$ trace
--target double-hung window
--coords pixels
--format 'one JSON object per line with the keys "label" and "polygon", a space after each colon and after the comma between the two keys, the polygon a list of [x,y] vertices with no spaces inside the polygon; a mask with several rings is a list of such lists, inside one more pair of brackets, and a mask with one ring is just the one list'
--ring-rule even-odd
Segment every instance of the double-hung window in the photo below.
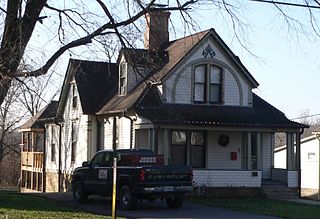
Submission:
{"label": "double-hung window", "polygon": [[71,162],[75,162],[76,156],[76,152],[77,136],[77,131],[76,133],[77,129],[76,122],[72,122],[71,133],[71,142],[72,140],[71,145]]}
{"label": "double-hung window", "polygon": [[52,126],[51,129],[51,161],[54,162],[56,161],[56,145],[54,140],[56,136],[55,129],[56,128]]}
{"label": "double-hung window", "polygon": [[195,66],[194,71],[194,102],[197,103],[213,103],[217,104],[221,103],[222,95],[221,96],[222,90],[222,70],[220,67],[210,64],[201,64],[203,65],[199,65]]}
{"label": "double-hung window", "polygon": [[125,63],[121,63],[120,66],[119,84],[119,94],[121,95],[125,95],[127,91],[127,64]]}
{"label": "double-hung window", "polygon": [[176,165],[190,165],[194,168],[205,168],[205,164],[206,132],[202,131],[178,130],[174,130],[171,134],[171,164]]}
{"label": "double-hung window", "polygon": [[76,88],[76,85],[74,84],[72,84],[72,108],[75,109],[77,108],[78,100]]}

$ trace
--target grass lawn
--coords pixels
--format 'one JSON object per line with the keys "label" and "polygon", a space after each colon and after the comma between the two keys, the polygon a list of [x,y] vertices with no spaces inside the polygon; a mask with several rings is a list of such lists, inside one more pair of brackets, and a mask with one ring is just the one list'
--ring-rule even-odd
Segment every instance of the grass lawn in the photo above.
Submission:
{"label": "grass lawn", "polygon": [[320,219],[320,205],[311,205],[292,202],[287,201],[264,199],[221,199],[199,198],[191,198],[190,200],[195,203],[203,204],[214,207],[242,211],[258,214],[267,215],[285,218],[300,219]]}
{"label": "grass lawn", "polygon": [[18,192],[0,190],[0,219],[21,219],[19,218],[28,219],[40,219],[44,218],[49,219],[49,218],[60,219],[80,218],[93,219],[106,218],[105,216],[101,216],[88,213],[73,209],[67,208],[55,201],[44,198],[26,195],[16,193]]}

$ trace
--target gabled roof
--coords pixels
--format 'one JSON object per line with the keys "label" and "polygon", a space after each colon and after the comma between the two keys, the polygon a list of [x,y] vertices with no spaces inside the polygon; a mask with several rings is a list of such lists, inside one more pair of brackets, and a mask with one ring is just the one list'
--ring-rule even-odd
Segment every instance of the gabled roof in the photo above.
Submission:
{"label": "gabled roof", "polygon": [[[205,38],[210,36],[214,38],[217,43],[222,49],[233,61],[239,68],[251,83],[252,83],[253,87],[257,87],[258,83],[244,66],[241,62],[239,58],[233,54],[233,53],[229,48],[223,41],[215,31],[214,29],[210,29],[186,37],[169,42],[168,45],[164,45],[164,47],[160,55],[155,57],[163,57],[163,59],[157,70],[153,71],[151,75],[144,81],[139,84],[131,91],[127,95],[123,96],[116,95],[107,103],[101,108],[97,114],[105,114],[120,113],[131,109],[141,96],[146,88],[149,82],[154,83],[161,82],[184,58]],[[124,50],[119,54],[124,54],[127,59],[131,60],[135,63],[142,64],[144,59],[138,58],[137,54],[142,54],[145,59],[155,62],[156,61],[151,58],[155,56],[154,51],[150,52],[147,50],[136,50],[136,53],[132,50]]]}
{"label": "gabled roof", "polygon": [[95,114],[101,106],[111,99],[117,92],[118,84],[118,68],[115,63],[111,63],[91,61],[70,59],[59,101],[60,102],[58,112],[58,116],[61,117],[66,103],[68,92],[70,88],[70,83],[74,76],[77,87],[83,112],[85,114]]}
{"label": "gabled roof", "polygon": [[253,93],[253,107],[233,106],[206,105],[178,104],[163,104],[156,107],[137,106],[135,109],[138,115],[150,120],[155,123],[167,124],[171,124],[211,126],[221,126],[226,127],[230,126],[235,127],[248,127],[271,128],[306,128],[306,125],[294,122],[287,119],[283,113]]}
{"label": "gabled roof", "polygon": [[[158,81],[164,77],[189,51],[210,31],[208,30],[180,39],[171,42],[163,49],[165,55],[166,53],[166,58],[162,66],[157,70],[155,74],[151,75],[147,80],[143,81],[139,84],[131,91],[127,95],[123,96],[116,95],[104,106],[103,106],[97,114],[105,114],[120,113],[127,110],[131,109],[134,105],[139,99],[144,92],[149,82],[154,82]],[[143,53],[149,53],[145,49]],[[133,53],[126,53],[127,56]],[[136,59],[133,57],[129,59]]]}
{"label": "gabled roof", "polygon": [[50,103],[33,116],[25,123],[21,126],[20,125],[19,130],[23,131],[24,130],[39,129],[43,129],[46,122],[49,122],[54,121],[54,117],[55,118],[58,106],[58,101],[51,101],[51,103]]}

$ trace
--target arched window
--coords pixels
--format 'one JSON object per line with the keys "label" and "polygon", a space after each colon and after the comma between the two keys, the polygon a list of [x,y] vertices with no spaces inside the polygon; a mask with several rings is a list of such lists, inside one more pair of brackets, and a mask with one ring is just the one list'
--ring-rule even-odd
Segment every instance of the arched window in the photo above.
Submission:
{"label": "arched window", "polygon": [[211,103],[220,104],[222,99],[221,95],[222,91],[222,70],[220,67],[210,64],[201,64],[203,65],[199,65],[195,66],[194,71],[194,102],[197,103]]}

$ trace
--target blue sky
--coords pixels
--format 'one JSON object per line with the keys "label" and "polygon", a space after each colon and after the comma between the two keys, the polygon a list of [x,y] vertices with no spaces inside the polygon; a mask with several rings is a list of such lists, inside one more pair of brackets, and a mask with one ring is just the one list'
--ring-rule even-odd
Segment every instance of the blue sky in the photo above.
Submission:
{"label": "blue sky", "polygon": [[[239,56],[243,63],[261,85],[254,92],[286,114],[290,119],[299,117],[303,111],[309,110],[309,114],[316,114],[320,113],[320,103],[318,95],[320,92],[320,53],[318,52],[320,47],[320,36],[317,40],[307,39],[306,35],[301,34],[295,35],[298,31],[293,31],[291,36],[282,20],[277,14],[277,11],[273,5],[246,1],[233,1],[237,6],[240,12],[239,16],[251,26],[244,31],[241,39],[245,39],[245,44],[248,50],[257,56],[250,55],[237,41],[226,14],[209,5],[203,7],[196,10],[191,14],[196,22],[196,27],[191,31],[185,31],[185,27],[181,22],[177,12],[172,12],[171,19],[174,25],[174,30],[170,34],[171,39],[213,27],[235,54]],[[33,56],[40,41],[48,42],[41,38],[44,32],[50,33],[51,26],[42,27],[40,24],[39,32],[35,32],[34,37],[34,44],[30,46],[33,50]],[[298,8],[287,7],[285,8],[293,17],[304,20],[308,19],[305,15],[305,10]],[[61,76],[65,74],[67,61],[72,53],[66,53],[59,61],[57,70]],[[86,47],[80,47],[76,49],[83,55]],[[37,59],[41,59],[44,54],[40,53]],[[313,12],[317,13],[320,21],[319,9]],[[93,57],[90,54],[82,57]]]}
{"label": "blue sky", "polygon": [[[200,29],[204,30],[213,27],[236,55],[238,55],[247,68],[256,79],[260,85],[254,92],[286,114],[288,118],[296,118],[300,116],[302,112],[308,110],[310,114],[316,114],[320,113],[320,103],[318,95],[320,94],[320,55],[319,51],[320,45],[320,38],[315,40],[310,37],[308,40],[305,35],[293,30],[291,36],[282,20],[277,14],[277,11],[273,5],[250,2],[245,8],[241,8],[241,12],[251,26],[245,34],[247,48],[259,58],[253,56],[246,52],[244,48],[237,43],[231,30],[226,27],[226,23],[219,15],[208,10],[202,10],[197,13],[201,21],[199,25]],[[296,18],[306,20],[303,9],[290,7],[285,10],[290,10],[290,14]],[[319,14],[319,9],[313,12]]]}

